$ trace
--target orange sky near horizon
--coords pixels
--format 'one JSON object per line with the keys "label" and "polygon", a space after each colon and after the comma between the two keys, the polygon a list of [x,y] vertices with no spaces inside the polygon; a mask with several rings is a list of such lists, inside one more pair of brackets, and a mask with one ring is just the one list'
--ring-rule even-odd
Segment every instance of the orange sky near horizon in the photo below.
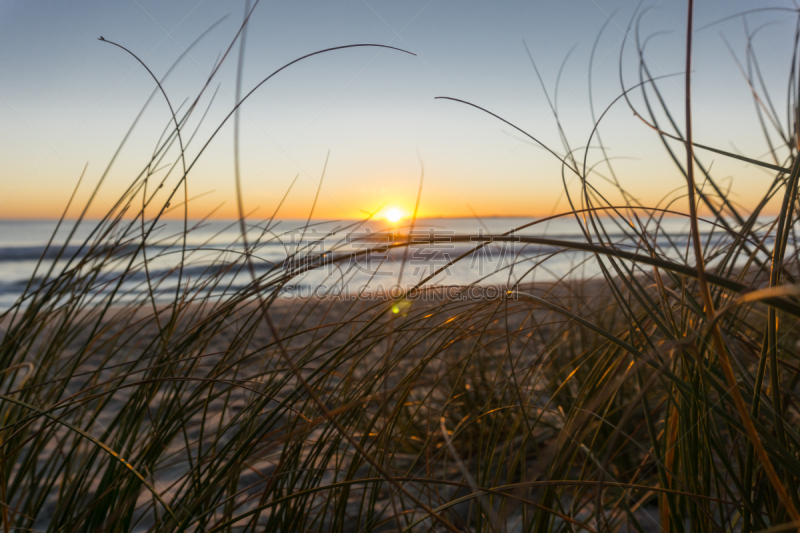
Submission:
{"label": "orange sky near horizon", "polygon": [[[532,181],[528,186],[510,195],[504,190],[491,191],[481,187],[479,177],[473,177],[478,186],[472,191],[461,191],[458,197],[427,180],[424,184],[417,218],[473,218],[514,217],[534,219],[571,211],[560,183],[545,183]],[[417,192],[411,185],[382,193],[361,192],[355,195],[323,181],[311,218],[317,220],[361,220],[371,215],[383,219],[389,209],[397,209],[406,220],[413,215]],[[198,190],[190,185],[189,218],[195,220],[208,217],[213,220],[231,220],[239,217],[236,199],[232,184],[223,191],[213,190]],[[19,202],[4,204],[0,219],[54,219],[60,216],[67,204],[69,193],[64,194],[21,197]],[[315,184],[310,181],[303,186],[296,183],[278,212],[277,218],[290,219],[305,219],[309,217],[316,191]],[[642,207],[665,208],[665,197],[675,201],[668,209],[686,213],[685,185],[673,179],[664,179],[671,187],[639,196]],[[280,193],[258,193],[244,192],[244,207],[247,219],[260,220],[272,217],[288,186]],[[105,215],[116,199],[101,188],[87,212],[87,218],[98,219]],[[80,186],[66,217],[75,219],[83,209],[91,193],[90,184]],[[175,220],[184,218],[183,190],[180,189],[164,214],[163,219]],[[746,198],[735,193],[731,198],[743,214],[751,211]],[[776,214],[780,208],[780,196],[776,196],[761,213],[768,216]],[[580,202],[580,191],[576,182],[569,188],[575,202]],[[148,216],[154,216],[164,202],[147,209]],[[708,209],[701,204],[698,212],[702,215],[708,214]],[[753,191],[752,198],[761,198],[764,191]],[[614,205],[626,205],[620,199]]]}

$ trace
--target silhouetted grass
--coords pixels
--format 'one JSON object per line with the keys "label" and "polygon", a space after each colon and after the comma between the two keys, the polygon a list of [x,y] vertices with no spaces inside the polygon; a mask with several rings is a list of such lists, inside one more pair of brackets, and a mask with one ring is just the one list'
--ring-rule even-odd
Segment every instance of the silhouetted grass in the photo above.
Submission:
{"label": "silhouetted grass", "polygon": [[[685,195],[646,207],[619,185],[601,136],[603,110],[586,145],[602,149],[599,162],[570,146],[562,131],[563,149],[544,147],[562,162],[570,211],[550,218],[574,218],[585,238],[581,241],[531,236],[520,231],[550,219],[541,219],[499,236],[454,235],[447,241],[470,246],[453,261],[467,260],[482,247],[512,242],[520,252],[513,266],[522,284],[509,284],[498,298],[458,299],[424,283],[394,298],[285,299],[282,292],[305,272],[346,263],[355,254],[386,253],[405,262],[410,246],[436,246],[437,240],[406,239],[354,252],[344,237],[366,221],[342,225],[325,236],[334,245],[321,254],[310,247],[292,250],[280,265],[259,260],[259,248],[282,242],[278,209],[267,221],[247,221],[239,196],[241,242],[220,249],[209,236],[205,244],[187,245],[207,224],[188,220],[188,177],[204,150],[249,95],[279,71],[306,57],[365,44],[324,49],[287,64],[246,93],[207,140],[195,138],[214,96],[203,96],[237,40],[245,38],[247,19],[259,1],[247,7],[245,22],[195,100],[175,109],[155,74],[156,94],[170,104],[170,122],[146,165],[102,221],[84,221],[92,196],[63,244],[51,240],[21,298],[0,318],[4,331],[0,348],[0,503],[3,530],[92,531],[743,531],[796,529],[800,518],[800,413],[798,409],[800,288],[796,227],[798,200],[798,54],[793,57],[784,118],[777,112],[750,46],[742,69],[770,150],[771,163],[691,142],[690,77],[686,76],[686,116],[674,116],[647,65],[635,15],[630,23],[641,77],[611,105],[626,106],[659,136],[686,182]],[[702,160],[704,150],[763,166],[774,176],[768,191],[752,212],[738,208]],[[526,282],[525,275],[571,253],[576,267],[550,284]],[[183,230],[171,235],[160,222],[166,209],[184,208]],[[689,239],[670,235],[663,226],[664,217],[684,217],[692,228]],[[616,186],[627,204],[612,204],[591,183],[602,177]],[[598,265],[601,275],[589,278],[576,275],[584,262]],[[74,242],[76,226],[91,224],[92,230],[83,242]],[[580,178],[581,195],[570,195],[565,176]],[[781,203],[778,217],[766,217],[763,211],[772,198]],[[457,100],[494,116],[538,142],[521,128],[475,104]],[[638,93],[645,106],[636,109],[629,95]],[[691,72],[691,43],[688,39],[686,71]]]}

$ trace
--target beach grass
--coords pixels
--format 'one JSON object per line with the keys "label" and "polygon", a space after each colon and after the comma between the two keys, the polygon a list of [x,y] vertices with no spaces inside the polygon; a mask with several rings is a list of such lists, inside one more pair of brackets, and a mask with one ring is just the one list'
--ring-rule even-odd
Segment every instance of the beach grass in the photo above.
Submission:
{"label": "beach grass", "polygon": [[[367,221],[344,222],[325,236],[334,244],[323,254],[310,247],[294,249],[280,265],[259,261],[258,249],[281,241],[279,208],[268,220],[250,220],[239,202],[241,241],[221,250],[213,244],[188,244],[209,222],[188,220],[188,179],[204,150],[252,93],[284,68],[314,54],[346,53],[347,46],[315,52],[284,66],[246,93],[238,84],[239,103],[208,139],[196,138],[213,77],[238,40],[243,57],[248,15],[258,4],[249,4],[245,21],[194,102],[171,110],[170,123],[144,167],[101,221],[85,220],[92,197],[75,221],[62,216],[58,229],[69,236],[51,241],[20,299],[0,316],[0,520],[4,531],[486,531],[490,532],[611,531],[789,531],[800,526],[800,370],[798,210],[798,55],[793,55],[784,114],[778,114],[752,54],[743,70],[764,135],[772,144],[768,162],[691,142],[691,76],[686,76],[685,115],[673,113],[649,69],[638,30],[623,45],[639,54],[641,79],[610,105],[631,106],[638,126],[661,138],[684,188],[657,206],[644,206],[619,185],[625,204],[610,202],[592,185],[601,169],[614,176],[601,136],[603,112],[599,110],[589,142],[605,155],[598,162],[570,146],[546,147],[582,185],[579,197],[565,189],[571,209],[552,218],[574,219],[585,237],[581,241],[516,234],[548,219],[539,219],[500,236],[453,235],[448,240],[471,247],[452,261],[466,261],[482,248],[508,242],[541,252],[518,257],[513,266],[519,273],[545,267],[554,258],[573,253],[575,268],[551,283],[509,283],[493,293],[442,290],[425,285],[433,276],[414,280],[412,288],[384,296],[288,298],[286,289],[305,273],[371,253],[396,254],[438,242],[407,238],[353,252],[343,237]],[[738,207],[703,160],[707,153],[739,159],[770,172],[771,186],[753,211]],[[165,233],[161,217],[170,206],[187,214],[181,232]],[[673,238],[662,226],[667,217],[684,217],[691,230],[688,238]],[[465,113],[487,112],[539,143],[520,127],[473,102]],[[599,276],[579,277],[582,262],[598,265]],[[158,78],[148,69],[156,86],[153,97],[170,101]],[[199,272],[188,268],[199,255],[213,256]],[[133,62],[139,59],[120,44],[104,40]],[[781,206],[776,217],[764,213],[769,201]],[[88,237],[76,242],[77,227],[91,227]],[[687,41],[686,72],[691,72],[691,39]],[[153,177],[166,164],[167,176]]]}

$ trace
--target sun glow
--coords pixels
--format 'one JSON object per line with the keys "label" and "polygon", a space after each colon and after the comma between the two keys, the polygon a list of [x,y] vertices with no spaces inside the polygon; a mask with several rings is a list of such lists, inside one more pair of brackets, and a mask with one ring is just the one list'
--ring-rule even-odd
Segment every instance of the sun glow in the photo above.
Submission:
{"label": "sun glow", "polygon": [[385,213],[385,217],[388,221],[392,223],[396,223],[400,221],[403,217],[403,213],[397,208],[389,208]]}

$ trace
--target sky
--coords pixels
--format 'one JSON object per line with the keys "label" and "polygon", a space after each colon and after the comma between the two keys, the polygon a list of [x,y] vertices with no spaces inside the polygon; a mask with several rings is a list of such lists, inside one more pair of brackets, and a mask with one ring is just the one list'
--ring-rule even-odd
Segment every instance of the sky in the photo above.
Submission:
{"label": "sky", "polygon": [[[571,148],[584,148],[593,128],[589,87],[597,116],[621,93],[620,75],[626,88],[638,82],[638,60],[629,26],[639,0],[532,0],[528,1],[368,0],[261,2],[250,19],[241,74],[245,93],[280,66],[310,52],[335,46],[370,43],[399,47],[417,55],[368,47],[333,51],[306,59],[282,71],[254,92],[241,107],[240,158],[244,208],[254,218],[270,216],[294,182],[278,216],[289,218],[313,218],[354,220],[384,208],[412,212],[424,168],[420,217],[518,216],[537,217],[568,210],[563,186],[576,190],[577,180],[563,171],[558,159],[503,122],[469,106],[435,97],[444,96],[470,101],[510,121],[560,154],[566,153],[548,97],[556,103],[559,120]],[[0,218],[58,218],[86,166],[70,216],[75,216],[91,194],[156,84],[134,57],[98,38],[114,41],[134,52],[159,79],[182,57],[163,85],[175,108],[197,95],[221,54],[227,49],[242,22],[246,0],[80,0],[0,0],[0,185]],[[732,17],[753,7],[747,0],[696,0],[693,88],[694,140],[767,161],[767,150],[749,90],[733,55],[745,61],[745,32],[766,24],[753,40],[766,86],[783,117],[796,18],[791,1],[763,2],[758,7],[785,8]],[[621,101],[612,106],[599,127],[619,181],[645,205],[653,205],[685,184],[656,136]],[[647,42],[646,60],[659,85],[673,113],[682,120],[686,14],[685,2],[660,0],[641,3],[638,31]],[[236,218],[233,124],[229,119],[203,151],[187,178],[190,217]],[[89,208],[89,216],[101,217],[145,166],[172,115],[160,93],[146,107]],[[235,104],[238,41],[209,86],[182,134],[188,139],[197,130],[186,151],[191,161]],[[720,156],[703,152],[703,161],[743,208],[750,209],[772,180],[770,172]],[[600,165],[592,183],[614,197],[606,166]],[[588,165],[600,161],[599,149],[588,149]],[[592,46],[604,26],[590,69]],[[643,106],[640,95],[632,93],[633,105]],[[168,177],[168,185],[180,177],[177,170]],[[620,49],[627,32],[627,46],[620,59]],[[168,216],[183,216],[175,206]]]}

